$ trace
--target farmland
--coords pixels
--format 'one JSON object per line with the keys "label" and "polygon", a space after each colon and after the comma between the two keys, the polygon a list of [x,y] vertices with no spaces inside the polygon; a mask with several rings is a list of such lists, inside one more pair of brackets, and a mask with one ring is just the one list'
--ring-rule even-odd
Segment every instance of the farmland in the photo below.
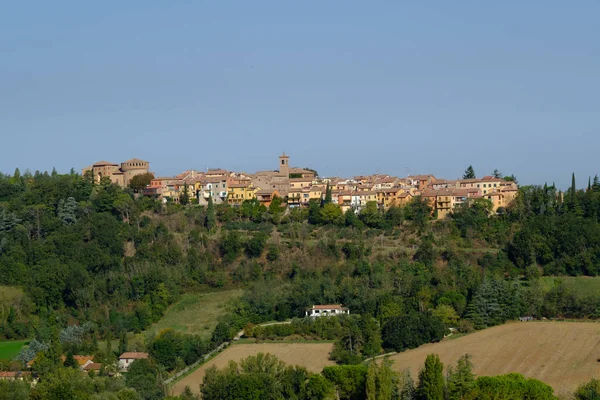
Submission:
{"label": "farmland", "polygon": [[394,362],[395,370],[411,369],[412,377],[416,377],[428,353],[438,353],[445,366],[455,364],[458,358],[466,353],[471,354],[476,375],[496,375],[517,372],[529,377],[539,379],[551,385],[557,394],[572,392],[581,384],[599,376],[600,364],[597,360],[600,355],[600,324],[581,322],[526,322],[524,323],[511,323],[491,328],[458,338],[434,344],[429,344],[390,357]]}
{"label": "farmland", "polygon": [[221,291],[209,292],[201,294],[193,293],[184,294],[179,301],[170,307],[162,318],[157,323],[152,325],[148,331],[151,333],[157,333],[164,329],[170,328],[183,333],[200,335],[207,339],[211,334],[218,322],[218,318],[226,313],[226,306],[230,301],[239,297],[244,292],[241,290],[229,290],[227,291]]}
{"label": "farmland", "polygon": [[541,278],[543,285],[546,290],[550,290],[560,282],[575,295],[578,297],[593,296],[600,296],[600,277],[578,276],[580,277],[545,277]]}
{"label": "farmland", "polygon": [[18,355],[20,350],[27,342],[25,341],[5,341],[0,343],[0,360],[6,361],[11,360]]}
{"label": "farmland", "polygon": [[287,364],[305,366],[310,372],[320,372],[324,366],[334,364],[328,358],[333,345],[332,343],[305,344],[283,343],[276,344],[237,344],[233,345],[199,368],[175,384],[170,391],[174,394],[180,394],[186,386],[190,387],[194,393],[199,393],[199,388],[206,370],[215,364],[219,368],[225,367],[230,360],[238,362],[246,357],[260,353],[269,353],[274,355]]}

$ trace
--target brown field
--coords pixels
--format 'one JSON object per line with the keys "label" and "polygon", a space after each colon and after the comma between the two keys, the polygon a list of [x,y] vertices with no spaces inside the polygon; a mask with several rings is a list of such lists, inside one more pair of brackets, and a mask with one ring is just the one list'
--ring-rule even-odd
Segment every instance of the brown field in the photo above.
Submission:
{"label": "brown field", "polygon": [[513,372],[520,373],[527,377],[538,379],[551,385],[557,394],[571,393],[581,384],[593,378],[600,378],[600,362],[597,361],[600,356],[600,324],[589,322],[523,322],[506,324],[461,337],[434,344],[429,344],[390,357],[394,362],[394,369],[399,370],[410,368],[412,376],[416,378],[419,370],[422,366],[427,355],[431,353],[437,353],[445,366],[455,364],[458,358],[466,353],[471,355],[476,375],[498,375]]}
{"label": "brown field", "polygon": [[225,367],[230,360],[238,362],[246,357],[260,353],[269,353],[275,355],[281,360],[290,365],[300,365],[312,372],[320,372],[324,366],[335,364],[328,359],[329,354],[333,347],[333,343],[282,343],[272,344],[236,344],[231,346],[211,360],[178,382],[171,388],[170,392],[174,395],[180,394],[186,386],[190,387],[194,393],[199,393],[199,388],[206,370],[215,364],[219,368]]}

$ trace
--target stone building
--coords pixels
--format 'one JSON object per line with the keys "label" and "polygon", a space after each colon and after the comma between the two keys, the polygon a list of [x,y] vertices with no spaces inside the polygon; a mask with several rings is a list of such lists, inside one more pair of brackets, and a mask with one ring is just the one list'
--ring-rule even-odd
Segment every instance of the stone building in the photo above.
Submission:
{"label": "stone building", "polygon": [[96,182],[100,182],[102,178],[107,177],[111,180],[111,182],[123,187],[127,186],[134,176],[150,172],[149,171],[149,162],[135,158],[134,158],[119,164],[113,163],[106,161],[99,161],[88,167],[82,169],[82,175],[91,172]]}

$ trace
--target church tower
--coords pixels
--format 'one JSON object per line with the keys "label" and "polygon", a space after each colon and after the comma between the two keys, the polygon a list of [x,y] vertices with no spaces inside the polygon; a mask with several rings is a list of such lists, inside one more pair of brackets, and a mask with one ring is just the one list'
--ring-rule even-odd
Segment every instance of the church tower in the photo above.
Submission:
{"label": "church tower", "polygon": [[279,173],[282,175],[286,175],[284,176],[289,177],[289,158],[284,152],[279,158]]}

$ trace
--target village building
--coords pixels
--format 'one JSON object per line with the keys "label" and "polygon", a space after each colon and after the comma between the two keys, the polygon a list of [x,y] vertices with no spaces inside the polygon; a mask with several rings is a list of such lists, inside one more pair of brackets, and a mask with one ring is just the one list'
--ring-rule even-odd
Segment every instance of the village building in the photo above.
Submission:
{"label": "village building", "polygon": [[144,359],[149,359],[149,354],[145,352],[124,352],[118,359],[118,364],[119,370],[123,371],[127,371],[132,363],[137,360]]}
{"label": "village building", "polygon": [[92,165],[82,169],[82,175],[84,176],[89,173],[93,176],[95,182],[99,183],[105,177],[109,179],[113,183],[125,188],[134,176],[147,173],[149,172],[149,162],[135,158],[134,158],[119,164],[113,163],[106,161],[101,161],[97,162]]}
{"label": "village building", "polygon": [[349,315],[351,310],[339,304],[333,305],[314,305],[310,308],[305,311],[305,316],[310,317],[337,316],[340,315]]}

